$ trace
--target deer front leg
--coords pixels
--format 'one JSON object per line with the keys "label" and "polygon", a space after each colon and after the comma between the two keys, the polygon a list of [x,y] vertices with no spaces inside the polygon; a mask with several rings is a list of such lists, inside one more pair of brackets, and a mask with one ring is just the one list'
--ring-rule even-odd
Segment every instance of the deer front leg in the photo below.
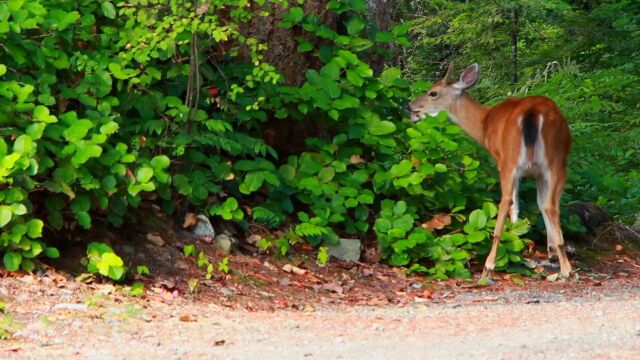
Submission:
{"label": "deer front leg", "polygon": [[494,228],[492,247],[490,252],[485,262],[484,270],[482,276],[484,278],[491,279],[492,276],[495,269],[495,265],[498,247],[500,242],[502,233],[506,219],[513,201],[513,197],[514,179],[511,171],[509,171],[509,175],[505,176],[501,170],[501,187],[502,197],[499,206],[495,229]]}

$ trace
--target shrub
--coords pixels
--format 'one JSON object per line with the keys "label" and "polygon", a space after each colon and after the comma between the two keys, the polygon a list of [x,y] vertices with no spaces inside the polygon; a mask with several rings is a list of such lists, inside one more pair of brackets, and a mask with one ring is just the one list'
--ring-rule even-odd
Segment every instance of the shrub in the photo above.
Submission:
{"label": "shrub", "polygon": [[[196,9],[193,3],[171,0],[114,2],[29,0],[0,5],[9,27],[0,27],[0,37],[9,50],[2,57],[1,100],[9,142],[0,141],[0,181],[7,185],[0,192],[0,225],[3,229],[1,249],[7,269],[33,268],[32,258],[42,253],[56,257],[57,251],[39,240],[44,221],[55,231],[71,227],[72,222],[87,230],[96,217],[105,218],[114,226],[120,226],[128,210],[144,201],[158,201],[168,213],[176,212],[176,204],[199,209],[221,220],[247,225],[252,220],[273,228],[289,227],[288,238],[302,237],[315,246],[336,242],[340,236],[377,237],[389,262],[437,276],[469,276],[466,263],[485,250],[492,212],[472,213],[466,227],[463,214],[492,198],[485,190],[497,181],[474,157],[476,148],[461,138],[460,130],[440,116],[414,125],[400,120],[411,89],[398,68],[389,67],[377,75],[366,61],[371,54],[384,54],[387,43],[407,44],[408,22],[385,32],[367,22],[363,0],[330,0],[326,8],[343,20],[345,31],[339,32],[321,23],[317,14],[307,14],[298,6],[289,7],[279,25],[299,31],[298,50],[317,60],[319,67],[307,70],[302,86],[287,86],[275,68],[262,60],[266,47],[243,33],[241,24],[254,16],[268,16],[274,6],[288,6],[282,1],[260,1],[256,12],[239,1],[213,0]],[[267,121],[313,121],[319,128],[317,136],[306,139],[306,149],[285,158],[261,139],[261,126]],[[89,244],[88,269],[121,280],[126,270],[107,245]],[[519,232],[512,228],[500,258],[501,267],[521,260]],[[443,210],[461,219],[447,228],[432,232],[419,225]],[[413,91],[419,91],[429,84],[417,83]],[[483,215],[487,224],[478,226]]]}

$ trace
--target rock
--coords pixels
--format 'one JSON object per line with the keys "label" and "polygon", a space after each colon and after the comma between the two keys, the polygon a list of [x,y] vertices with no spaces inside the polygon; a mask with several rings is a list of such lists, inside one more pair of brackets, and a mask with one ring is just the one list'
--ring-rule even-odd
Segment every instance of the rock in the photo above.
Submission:
{"label": "rock", "polygon": [[197,222],[193,228],[192,233],[197,236],[201,237],[206,240],[207,239],[211,240],[215,238],[215,232],[208,218],[204,214],[200,214],[196,216]]}
{"label": "rock", "polygon": [[361,246],[361,241],[357,239],[340,239],[338,245],[329,245],[328,248],[329,255],[340,260],[357,262],[360,258]]}
{"label": "rock", "polygon": [[214,240],[214,242],[215,246],[219,248],[221,250],[226,253],[230,253],[232,246],[234,243],[233,239],[229,236],[225,234],[221,234],[217,236],[216,236]]}
{"label": "rock", "polygon": [[630,227],[623,224],[617,223],[612,225],[605,235],[607,242],[620,243],[631,243],[635,244],[640,245],[640,233],[636,232]]}
{"label": "rock", "polygon": [[180,269],[181,270],[188,270],[189,268],[188,264],[185,262],[181,260],[177,260],[175,263],[176,268]]}
{"label": "rock", "polygon": [[580,218],[583,225],[591,232],[595,234],[599,233],[602,227],[613,220],[612,216],[608,212],[598,205],[596,204],[584,202],[576,202],[569,205],[569,209]]}
{"label": "rock", "polygon": [[635,232],[640,233],[640,214],[637,214],[635,223],[631,227]]}
{"label": "rock", "polygon": [[146,239],[152,243],[158,246],[162,246],[166,243],[164,239],[158,234],[153,233],[149,233],[146,235]]}
{"label": "rock", "polygon": [[130,245],[126,244],[121,247],[123,253],[127,254],[128,255],[132,255],[136,252],[134,247]]}

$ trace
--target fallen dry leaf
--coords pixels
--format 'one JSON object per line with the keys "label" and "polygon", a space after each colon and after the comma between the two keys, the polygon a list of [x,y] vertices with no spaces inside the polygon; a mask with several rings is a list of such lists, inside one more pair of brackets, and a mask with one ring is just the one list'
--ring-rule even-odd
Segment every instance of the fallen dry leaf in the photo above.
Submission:
{"label": "fallen dry leaf", "polygon": [[152,243],[158,246],[162,246],[166,243],[164,239],[158,234],[152,233],[148,233],[146,236],[147,240],[148,240]]}
{"label": "fallen dry leaf", "polygon": [[273,265],[267,261],[266,260],[263,264],[266,268],[272,271],[277,271],[277,268]]}
{"label": "fallen dry leaf", "polygon": [[350,164],[356,164],[365,163],[366,161],[359,155],[352,155],[350,158]]}
{"label": "fallen dry leaf", "polygon": [[432,219],[422,224],[421,226],[429,231],[440,230],[447,226],[451,224],[451,214],[439,213],[433,216]]}
{"label": "fallen dry leaf", "polygon": [[254,245],[262,238],[261,235],[257,234],[252,234],[246,238],[247,243]]}
{"label": "fallen dry leaf", "polygon": [[197,224],[198,220],[197,215],[194,213],[187,213],[185,216],[183,224],[183,228],[188,228]]}
{"label": "fallen dry leaf", "polygon": [[342,294],[343,292],[343,287],[336,283],[326,283],[319,286],[319,290],[325,290],[331,292],[337,293],[338,294]]}
{"label": "fallen dry leaf", "polygon": [[197,320],[196,318],[188,314],[184,314],[180,316],[179,320],[183,322],[196,322]]}
{"label": "fallen dry leaf", "polygon": [[303,275],[307,273],[307,271],[298,267],[294,266],[290,264],[287,264],[282,267],[282,270],[288,273],[292,273],[292,272],[298,275]]}

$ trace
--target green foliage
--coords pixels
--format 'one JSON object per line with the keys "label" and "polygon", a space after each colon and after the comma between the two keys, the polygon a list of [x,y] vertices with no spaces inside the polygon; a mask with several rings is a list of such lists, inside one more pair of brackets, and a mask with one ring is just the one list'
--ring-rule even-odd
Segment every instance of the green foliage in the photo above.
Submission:
{"label": "green foliage", "polygon": [[141,276],[142,275],[149,275],[150,273],[150,272],[147,266],[143,265],[140,265],[136,266],[136,273]]}
{"label": "green foliage", "polygon": [[[407,265],[436,276],[468,276],[466,265],[489,239],[466,233],[463,242],[446,231],[461,231],[461,222],[440,233],[431,233],[417,225],[438,210],[458,214],[477,207],[492,197],[484,191],[497,183],[493,176],[476,158],[477,148],[462,138],[459,129],[440,116],[414,125],[401,120],[407,99],[428,84],[418,82],[412,90],[398,67],[387,67],[378,74],[368,62],[372,54],[390,57],[389,43],[407,46],[410,23],[400,24],[384,32],[368,20],[364,0],[329,0],[326,10],[344,21],[336,30],[322,23],[320,16],[291,5],[277,26],[296,32],[297,49],[318,65],[306,70],[301,86],[289,86],[281,74],[263,59],[268,47],[247,33],[245,24],[258,14],[269,17],[275,7],[288,6],[285,1],[256,1],[257,12],[245,2],[215,0],[195,9],[195,3],[175,0],[79,1],[26,0],[7,7],[10,16],[0,23],[0,40],[6,48],[0,61],[0,99],[1,104],[0,175],[0,248],[6,268],[29,270],[38,254],[59,255],[40,240],[45,219],[51,230],[62,230],[71,223],[88,230],[96,217],[104,218],[113,226],[121,226],[128,210],[144,201],[157,201],[168,214],[174,212],[176,204],[187,204],[223,221],[235,221],[246,229],[251,221],[290,231],[275,242],[281,255],[288,253],[290,244],[302,238],[316,247],[337,242],[341,235],[362,237],[375,234],[393,265]],[[284,157],[260,138],[266,121],[277,122],[313,121],[320,131],[306,140],[306,150]],[[92,242],[88,247],[87,269],[118,280],[124,277],[127,269],[108,246]],[[215,268],[203,252],[197,254],[198,267],[206,267],[206,278],[210,278]],[[479,214],[468,225],[481,232]],[[185,245],[184,256],[195,255],[195,247]],[[437,243],[428,251],[422,243]],[[506,250],[517,256],[517,246]],[[273,246],[266,240],[258,246]],[[515,257],[500,264],[506,267]]]}
{"label": "green foliage", "polygon": [[131,286],[126,293],[128,296],[137,297],[144,295],[144,285],[141,283],[137,282],[131,285]]}
{"label": "green foliage", "polygon": [[185,257],[195,255],[195,250],[196,252],[195,245],[193,244],[188,244],[183,247],[183,253]]}
{"label": "green foliage", "polygon": [[93,274],[98,273],[101,275],[117,281],[122,280],[126,275],[127,268],[120,257],[114,253],[111,247],[104,243],[92,242],[87,247],[87,256],[84,260],[88,272]]}
{"label": "green foliage", "polygon": [[[466,265],[470,259],[476,258],[483,259],[489,251],[497,212],[497,207],[493,203],[485,202],[482,208],[471,212],[465,224],[461,223],[457,224],[458,230],[445,235],[439,236],[422,227],[414,227],[416,217],[415,208],[404,201],[383,200],[380,216],[376,221],[374,227],[378,237],[383,256],[389,258],[390,264],[398,266],[409,266],[409,272],[417,271],[426,273],[436,278],[442,279],[451,276],[469,278],[471,275]],[[503,232],[495,267],[500,270],[508,269],[511,265],[523,263],[521,252],[525,247],[525,241],[519,237],[529,231],[528,223],[522,220],[514,224],[508,224],[506,230]]]}
{"label": "green foliage", "polygon": [[[209,259],[203,251],[200,251],[198,254],[197,264],[199,268],[205,267],[206,272],[205,275],[205,279],[209,280],[212,277],[214,269],[213,265],[210,261]],[[220,263],[219,265],[218,263],[219,267],[220,269]]]}
{"label": "green foliage", "polygon": [[322,265],[326,265],[329,259],[328,247],[324,246],[322,246],[318,249],[317,260],[318,264]]}
{"label": "green foliage", "polygon": [[224,257],[219,263],[218,261],[218,271],[219,271],[226,274],[229,273],[229,261],[228,257]]}
{"label": "green foliage", "polygon": [[16,331],[24,327],[24,324],[15,321],[12,313],[6,312],[3,310],[0,316],[0,340],[5,340],[11,338]]}
{"label": "green foliage", "polygon": [[[569,164],[569,176],[563,202],[586,201],[598,203],[622,221],[631,222],[640,211],[640,184],[637,170],[640,165],[639,123],[637,115],[640,101],[638,83],[640,28],[639,4],[632,1],[522,1],[501,0],[490,2],[422,1],[401,2],[400,16],[412,19],[411,33],[414,39],[404,58],[407,78],[418,81],[435,79],[443,75],[440,61],[454,60],[461,66],[476,62],[481,66],[481,79],[473,91],[473,96],[482,102],[495,103],[509,96],[545,95],[555,101],[569,122],[573,137],[573,147]],[[538,214],[535,203],[534,188],[524,183],[522,200],[532,204],[523,206],[524,214],[530,218]],[[563,211],[564,229],[572,232],[584,230],[574,217]],[[539,215],[534,223],[536,229],[545,229]],[[515,68],[519,73],[518,82],[512,82]],[[513,53],[514,39],[517,47],[517,59]],[[517,22],[513,16],[515,10],[519,16]]]}

